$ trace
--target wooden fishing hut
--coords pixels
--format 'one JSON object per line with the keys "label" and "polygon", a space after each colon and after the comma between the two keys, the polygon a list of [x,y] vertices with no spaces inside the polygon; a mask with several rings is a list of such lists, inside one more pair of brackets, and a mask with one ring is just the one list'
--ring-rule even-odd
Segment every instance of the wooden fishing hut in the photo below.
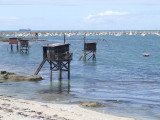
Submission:
{"label": "wooden fishing hut", "polygon": [[11,51],[13,51],[13,44],[16,44],[17,46],[16,45],[17,49],[18,52],[18,38],[9,38],[9,43],[11,46]]}
{"label": "wooden fishing hut", "polygon": [[[84,48],[83,53],[79,60],[81,60],[83,58],[84,61],[86,61],[88,55],[89,58],[88,59],[89,61],[92,57],[93,62],[94,61],[96,60],[96,47],[97,43],[93,42],[94,43],[86,43],[85,40],[85,36],[84,39]],[[90,55],[90,56],[89,57],[89,55]]]}
{"label": "wooden fishing hut", "polygon": [[38,40],[38,33],[37,32],[33,32],[33,38]]}
{"label": "wooden fishing hut", "polygon": [[29,51],[29,40],[27,39],[21,39],[19,40],[20,44],[20,52],[23,53],[25,52],[26,53],[30,52]]}
{"label": "wooden fishing hut", "polygon": [[68,79],[70,79],[70,63],[72,59],[72,53],[69,52],[69,46],[70,44],[61,43],[58,43],[54,44],[50,44],[46,46],[43,46],[43,60],[39,66],[35,73],[35,75],[37,75],[43,66],[46,61],[48,61],[50,65],[50,77],[52,81],[52,71],[59,71],[59,79],[63,78],[62,77],[62,71],[68,71]]}

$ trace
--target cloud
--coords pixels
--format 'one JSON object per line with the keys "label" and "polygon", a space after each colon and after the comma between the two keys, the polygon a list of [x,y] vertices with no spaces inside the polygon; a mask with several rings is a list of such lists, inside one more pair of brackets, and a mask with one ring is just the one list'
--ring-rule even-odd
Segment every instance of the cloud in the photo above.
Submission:
{"label": "cloud", "polygon": [[88,15],[88,16],[84,18],[85,22],[101,22],[107,19],[109,20],[110,19],[116,19],[117,17],[129,14],[128,12],[122,12],[114,11],[116,12],[112,11],[106,11],[104,12],[99,13],[96,15]]}
{"label": "cloud", "polygon": [[89,20],[91,19],[96,16],[94,15],[89,15],[84,19]]}
{"label": "cloud", "polygon": [[99,17],[100,16],[113,15],[125,15],[129,13],[125,12],[118,12],[108,11],[104,11],[106,12],[99,13]]}

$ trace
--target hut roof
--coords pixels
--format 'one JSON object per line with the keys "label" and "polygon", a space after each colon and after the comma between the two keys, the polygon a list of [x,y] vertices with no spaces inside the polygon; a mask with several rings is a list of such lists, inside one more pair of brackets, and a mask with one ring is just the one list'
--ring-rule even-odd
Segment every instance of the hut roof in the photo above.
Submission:
{"label": "hut roof", "polygon": [[29,39],[21,39],[18,41],[29,41]]}
{"label": "hut roof", "polygon": [[53,44],[49,44],[45,46],[42,47],[57,47],[61,46],[70,45],[68,42],[68,44],[60,43],[57,43]]}

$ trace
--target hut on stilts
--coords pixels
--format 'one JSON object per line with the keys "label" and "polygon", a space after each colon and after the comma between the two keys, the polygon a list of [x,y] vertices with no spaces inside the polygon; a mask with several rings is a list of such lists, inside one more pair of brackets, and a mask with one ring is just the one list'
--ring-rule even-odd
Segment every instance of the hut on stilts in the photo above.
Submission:
{"label": "hut on stilts", "polygon": [[[96,42],[88,43],[87,43],[85,39],[87,37],[84,37],[84,48],[83,53],[81,57],[78,59],[81,60],[83,58],[84,61],[89,60],[92,58],[93,61],[96,61],[96,47],[97,43]],[[89,57],[88,59],[86,58]]]}
{"label": "hut on stilts", "polygon": [[15,44],[18,52],[18,46],[19,48],[18,43],[18,38],[9,38],[9,43],[11,46],[11,51],[13,51],[13,45]]}
{"label": "hut on stilts", "polygon": [[66,44],[65,41],[65,33],[64,36],[64,43],[48,44],[50,45],[43,46],[43,59],[41,63],[34,74],[35,75],[37,75],[47,60],[48,64],[49,62],[50,68],[50,78],[52,81],[52,71],[59,71],[59,79],[63,78],[62,77],[62,71],[67,71],[68,73],[68,79],[70,79],[70,61],[71,63],[73,53],[69,52],[69,48],[70,44]]}

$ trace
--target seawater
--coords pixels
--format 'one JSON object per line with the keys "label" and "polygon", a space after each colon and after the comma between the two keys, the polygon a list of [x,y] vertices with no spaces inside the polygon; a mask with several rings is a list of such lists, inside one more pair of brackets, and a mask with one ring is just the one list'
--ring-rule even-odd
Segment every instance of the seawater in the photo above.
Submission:
{"label": "seawater", "polygon": [[[46,63],[38,75],[43,76],[44,80],[37,82],[30,82],[26,81],[16,82],[11,82],[7,81],[0,84],[0,93],[6,95],[12,95],[19,98],[41,101],[45,102],[62,103],[76,103],[80,101],[92,101],[101,102],[106,106],[104,107],[95,108],[95,110],[106,113],[137,118],[143,120],[159,120],[160,118],[160,71],[160,36],[149,34],[151,35],[142,36],[138,34],[133,36],[125,35],[118,36],[106,35],[92,35],[86,37],[86,42],[96,42],[99,40],[103,40],[97,44],[97,50],[96,55],[97,61],[78,61],[83,52],[83,42],[81,45],[80,43],[84,36],[82,35],[74,35],[70,37],[66,37],[66,42],[71,44],[70,49],[73,53],[73,59],[71,63],[71,78],[69,82],[67,79],[67,73],[63,72],[61,83],[58,79],[58,72],[53,72],[53,79],[51,83],[50,78],[49,64]],[[41,62],[42,60],[42,46],[48,44],[59,43],[63,43],[63,36],[50,36],[44,37],[44,36],[39,38],[48,40],[46,41],[42,41],[30,42],[29,45],[30,45],[29,54],[23,54],[16,51],[16,47],[15,46],[13,52],[11,52],[9,44],[4,42],[0,43],[0,70],[5,70],[16,73],[22,75],[32,75]],[[150,55],[148,58],[141,55],[144,53],[149,53]]]}

